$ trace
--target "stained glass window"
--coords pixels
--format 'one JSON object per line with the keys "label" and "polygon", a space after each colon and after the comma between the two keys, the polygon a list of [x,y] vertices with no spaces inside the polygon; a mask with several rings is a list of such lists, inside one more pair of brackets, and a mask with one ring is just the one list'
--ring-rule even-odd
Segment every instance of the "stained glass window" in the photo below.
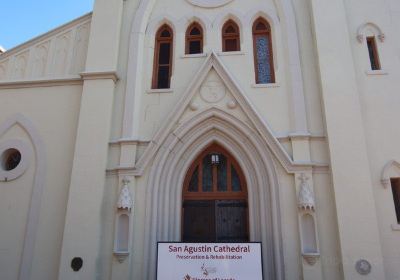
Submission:
{"label": "stained glass window", "polygon": [[232,191],[237,192],[241,191],[242,190],[241,187],[240,178],[236,170],[232,164],[231,168],[232,178]]}
{"label": "stained glass window", "polygon": [[220,156],[220,163],[218,164],[217,171],[217,181],[218,191],[223,191],[223,192],[227,191],[227,160],[225,156],[221,155]]}
{"label": "stained glass window", "polygon": [[203,174],[202,181],[203,179],[202,190],[204,192],[212,192],[213,190],[213,176],[212,172],[211,155],[207,155],[203,160]]}
{"label": "stained glass window", "polygon": [[199,167],[196,167],[195,171],[194,171],[191,179],[189,185],[189,189],[188,187],[189,192],[197,192],[198,190],[198,174],[199,176],[198,171]]}
{"label": "stained glass window", "polygon": [[255,66],[256,78],[256,84],[261,84],[274,83],[275,81],[273,65],[273,58],[271,36],[270,26],[266,21],[262,19],[258,19],[253,26],[254,53]]}
{"label": "stained glass window", "polygon": [[269,38],[266,36],[257,36],[256,39],[256,55],[257,65],[258,83],[263,84],[272,82],[271,70],[270,59]]}

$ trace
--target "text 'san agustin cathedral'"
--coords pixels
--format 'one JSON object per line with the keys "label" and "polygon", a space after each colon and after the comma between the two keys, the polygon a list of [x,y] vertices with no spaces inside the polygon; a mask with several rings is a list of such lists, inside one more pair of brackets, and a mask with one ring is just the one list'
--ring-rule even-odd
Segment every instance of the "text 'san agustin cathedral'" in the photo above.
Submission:
{"label": "text 'san agustin cathedral'", "polygon": [[[174,250],[184,243],[260,243],[262,251],[263,280],[400,280],[400,125],[400,2],[396,0],[353,1],[347,0],[96,0],[93,12],[0,54],[0,280],[168,280],[157,273],[159,242],[175,242]],[[209,248],[226,252],[250,250],[250,246],[212,245],[193,249]],[[212,279],[218,268],[206,269],[207,262],[200,268],[211,274],[203,279]],[[195,279],[189,273],[180,279]]]}

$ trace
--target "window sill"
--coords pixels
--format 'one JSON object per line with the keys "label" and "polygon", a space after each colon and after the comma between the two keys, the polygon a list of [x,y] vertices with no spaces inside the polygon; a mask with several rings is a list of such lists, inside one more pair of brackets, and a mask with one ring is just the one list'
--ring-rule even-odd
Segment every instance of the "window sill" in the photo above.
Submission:
{"label": "window sill", "polygon": [[200,53],[198,54],[186,54],[181,56],[181,58],[185,59],[186,58],[198,58],[207,57],[207,53]]}
{"label": "window sill", "polygon": [[276,88],[280,87],[280,84],[278,83],[271,83],[267,84],[252,84],[252,87],[255,88]]}
{"label": "window sill", "polygon": [[173,93],[173,89],[169,88],[170,89],[151,89],[147,90],[147,93],[150,94],[167,93]]}
{"label": "window sill", "polygon": [[391,226],[393,231],[400,231],[400,224],[392,224]]}
{"label": "window sill", "polygon": [[388,72],[384,70],[367,70],[366,69],[365,74],[370,76],[371,74],[371,76],[378,75],[388,75]]}
{"label": "window sill", "polygon": [[241,51],[233,51],[231,52],[218,52],[218,55],[221,56],[234,56],[241,55],[245,55],[245,52]]}

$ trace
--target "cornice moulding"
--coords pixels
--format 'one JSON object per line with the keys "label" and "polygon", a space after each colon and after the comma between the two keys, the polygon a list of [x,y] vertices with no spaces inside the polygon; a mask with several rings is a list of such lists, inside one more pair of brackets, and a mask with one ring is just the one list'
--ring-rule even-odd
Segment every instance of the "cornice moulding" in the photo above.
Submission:
{"label": "cornice moulding", "polygon": [[106,71],[104,72],[84,72],[80,73],[80,77],[81,76],[83,80],[99,80],[110,79],[114,81],[115,84],[119,79],[119,78],[116,72],[114,71]]}
{"label": "cornice moulding", "polygon": [[44,87],[62,86],[73,85],[82,85],[83,81],[81,77],[77,76],[72,76],[70,77],[64,78],[46,79],[24,80],[18,80],[12,81],[0,82],[0,89],[15,89],[21,88]]}

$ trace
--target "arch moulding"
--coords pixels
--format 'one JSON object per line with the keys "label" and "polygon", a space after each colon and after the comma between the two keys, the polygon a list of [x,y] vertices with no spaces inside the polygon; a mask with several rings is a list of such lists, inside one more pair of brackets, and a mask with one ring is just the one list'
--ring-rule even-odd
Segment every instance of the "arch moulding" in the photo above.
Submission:
{"label": "arch moulding", "polygon": [[41,138],[39,133],[31,121],[21,114],[16,114],[5,121],[0,127],[0,137],[4,135],[9,129],[18,124],[28,134],[33,146],[36,162],[36,167],[30,202],[30,205],[25,233],[22,255],[18,280],[26,280],[30,279],[31,273],[31,268],[34,254],[34,250],[37,233],[39,222],[41,200],[45,185],[46,157],[45,149],[43,141]]}
{"label": "arch moulding", "polygon": [[399,162],[395,160],[391,160],[385,165],[382,171],[381,178],[381,182],[384,188],[386,188],[390,186],[391,184],[391,178],[399,178],[400,176],[400,164]]}

